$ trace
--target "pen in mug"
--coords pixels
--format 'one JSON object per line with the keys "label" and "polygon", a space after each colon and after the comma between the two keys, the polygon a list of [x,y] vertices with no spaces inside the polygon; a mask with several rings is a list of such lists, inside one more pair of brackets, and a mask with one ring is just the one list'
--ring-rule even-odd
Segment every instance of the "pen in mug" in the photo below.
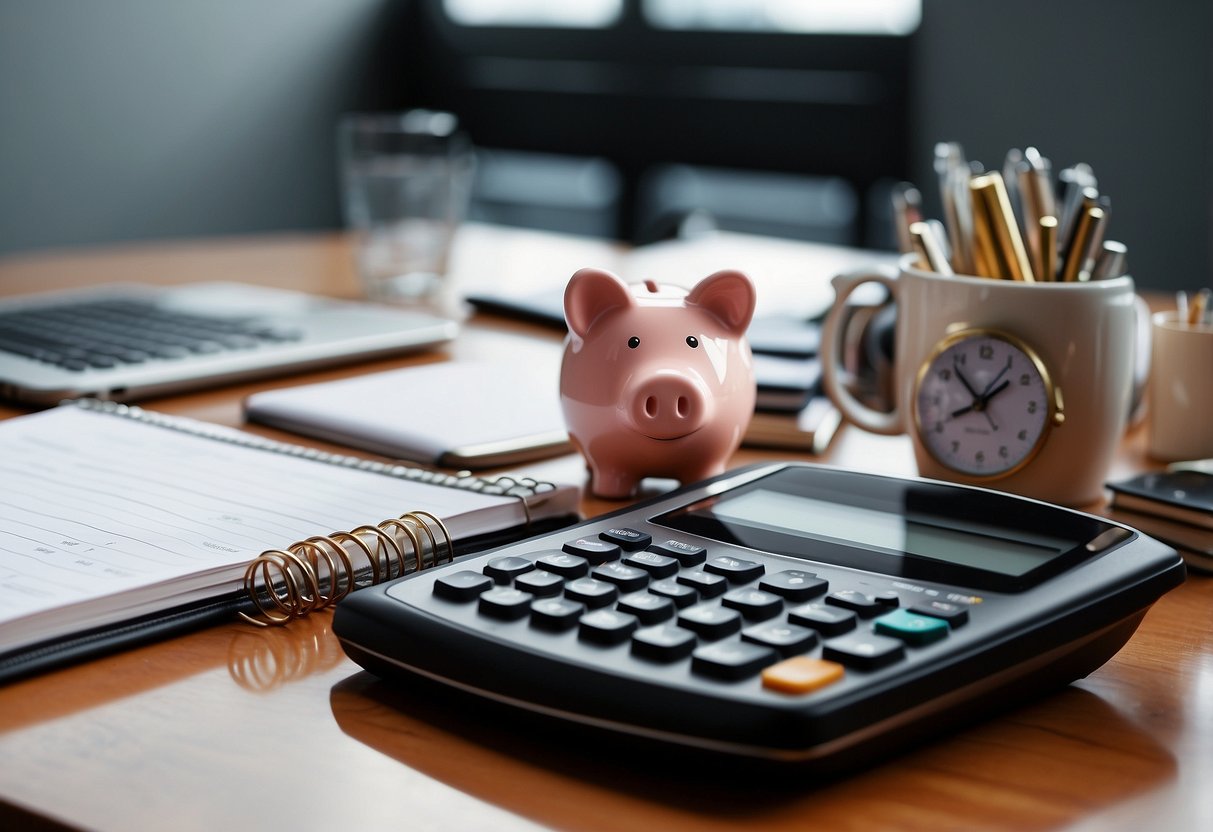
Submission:
{"label": "pen in mug", "polygon": [[1034,283],[1034,275],[1007,197],[1001,173],[990,172],[975,177],[969,182],[973,205],[974,245],[975,256],[983,260],[988,276]]}
{"label": "pen in mug", "polygon": [[1038,241],[1039,255],[1038,260],[1037,275],[1038,281],[1049,282],[1057,280],[1058,260],[1057,237],[1057,218],[1051,215],[1039,217]]}
{"label": "pen in mug", "polygon": [[1078,281],[1090,247],[1097,235],[1102,235],[1102,227],[1105,217],[1103,210],[1097,206],[1083,207],[1080,212],[1066,246],[1065,257],[1063,263],[1061,281],[1072,282]]}
{"label": "pen in mug", "polygon": [[918,254],[919,266],[942,275],[953,275],[954,273],[945,255],[942,243],[937,237],[935,230],[931,225],[925,222],[915,222],[909,228],[914,251]]}
{"label": "pen in mug", "polygon": [[1092,275],[1092,280],[1104,280],[1122,276],[1128,272],[1127,261],[1127,248],[1122,242],[1107,240],[1102,245]]}
{"label": "pen in mug", "polygon": [[1188,295],[1186,291],[1181,290],[1176,293],[1176,320],[1182,325],[1187,323],[1189,319],[1189,308]]}
{"label": "pen in mug", "polygon": [[894,186],[892,193],[892,201],[894,216],[894,225],[899,251],[904,254],[915,250],[910,233],[910,227],[923,219],[921,192],[912,184],[905,181]]}
{"label": "pen in mug", "polygon": [[1208,288],[1202,288],[1192,299],[1187,317],[1187,323],[1191,326],[1199,326],[1205,323],[1206,314],[1209,308],[1210,296],[1213,292]]}

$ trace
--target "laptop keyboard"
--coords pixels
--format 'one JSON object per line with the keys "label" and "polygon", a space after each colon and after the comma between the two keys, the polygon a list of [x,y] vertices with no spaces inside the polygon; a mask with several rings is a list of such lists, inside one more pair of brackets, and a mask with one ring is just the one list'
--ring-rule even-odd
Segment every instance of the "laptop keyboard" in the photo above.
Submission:
{"label": "laptop keyboard", "polygon": [[0,313],[0,350],[75,371],[141,364],[156,359],[182,359],[192,356],[252,349],[263,345],[301,340],[303,333],[296,329],[277,327],[259,318],[203,316],[167,310],[149,301],[125,299],[100,299],[26,308]]}

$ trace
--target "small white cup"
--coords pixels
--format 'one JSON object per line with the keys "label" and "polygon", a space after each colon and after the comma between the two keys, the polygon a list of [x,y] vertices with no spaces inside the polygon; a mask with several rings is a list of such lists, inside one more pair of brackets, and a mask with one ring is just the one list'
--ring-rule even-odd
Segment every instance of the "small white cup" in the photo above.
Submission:
{"label": "small white cup", "polygon": [[339,162],[344,214],[347,225],[358,233],[357,262],[366,297],[376,301],[444,306],[445,280],[454,233],[467,214],[474,160],[471,146],[453,114],[423,109],[389,114],[354,113],[342,116],[338,128]]}
{"label": "small white cup", "polygon": [[1180,323],[1175,312],[1162,312],[1152,316],[1152,347],[1151,374],[1148,387],[1149,455],[1162,462],[1213,458],[1213,325],[1190,325]]}

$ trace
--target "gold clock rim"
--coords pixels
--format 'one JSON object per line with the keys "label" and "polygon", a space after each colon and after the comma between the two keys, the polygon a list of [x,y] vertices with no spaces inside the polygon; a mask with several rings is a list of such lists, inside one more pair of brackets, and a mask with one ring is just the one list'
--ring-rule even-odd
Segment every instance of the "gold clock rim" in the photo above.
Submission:
{"label": "gold clock rim", "polygon": [[[919,442],[926,453],[938,464],[950,471],[976,482],[991,482],[1006,478],[1020,471],[1039,454],[1050,432],[1057,422],[1058,404],[1057,390],[1047,366],[1034,349],[1024,339],[997,328],[980,326],[964,328],[950,333],[936,343],[917,371],[913,390],[912,403],[914,426]],[[958,469],[938,457],[928,442],[922,427],[920,410],[918,402],[921,385],[931,365],[945,351],[956,343],[978,337],[991,337],[1006,342],[1020,351],[1032,362],[1041,378],[1045,389],[1047,404],[1047,410],[1042,428],[1033,446],[1018,463],[1005,470],[989,474],[976,474]]]}

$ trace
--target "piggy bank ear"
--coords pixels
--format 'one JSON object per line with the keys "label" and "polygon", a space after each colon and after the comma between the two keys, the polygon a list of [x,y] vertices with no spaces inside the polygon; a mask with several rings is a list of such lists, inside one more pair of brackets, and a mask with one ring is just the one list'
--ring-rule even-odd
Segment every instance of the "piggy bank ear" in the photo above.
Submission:
{"label": "piggy bank ear", "polygon": [[729,329],[738,335],[744,333],[752,319],[756,302],[756,292],[752,282],[744,273],[733,270],[723,270],[715,273],[700,281],[690,292],[686,299],[688,304],[699,306],[714,315]]}
{"label": "piggy bank ear", "polygon": [[633,296],[626,284],[616,275],[600,269],[584,268],[575,273],[567,285],[564,296],[565,317],[570,331],[583,338],[594,321],[607,311],[628,307],[634,304]]}

